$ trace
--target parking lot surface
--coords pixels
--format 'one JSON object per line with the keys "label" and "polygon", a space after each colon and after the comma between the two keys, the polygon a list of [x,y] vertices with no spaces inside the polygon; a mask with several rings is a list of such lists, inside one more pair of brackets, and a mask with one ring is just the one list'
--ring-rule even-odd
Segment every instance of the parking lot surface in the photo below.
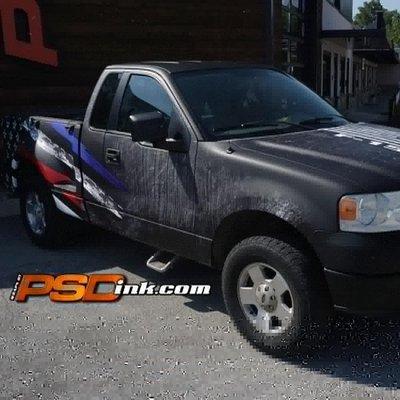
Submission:
{"label": "parking lot surface", "polygon": [[[17,204],[0,193],[0,301],[2,314],[0,328],[0,399],[210,399],[227,398],[250,399],[400,399],[398,389],[400,382],[400,320],[356,318],[345,316],[338,317],[327,347],[308,357],[274,358],[255,350],[235,331],[223,306],[219,273],[199,265],[185,261],[164,276],[145,268],[145,261],[154,252],[150,248],[107,233],[88,230],[58,250],[44,250],[34,247],[26,236],[19,218]],[[34,298],[23,304],[9,301],[9,297],[18,273],[62,274],[67,273],[119,273],[125,275],[129,283],[149,281],[160,284],[209,284],[213,287],[211,296],[163,296],[124,297],[118,303],[102,304],[56,304],[45,298]]]}

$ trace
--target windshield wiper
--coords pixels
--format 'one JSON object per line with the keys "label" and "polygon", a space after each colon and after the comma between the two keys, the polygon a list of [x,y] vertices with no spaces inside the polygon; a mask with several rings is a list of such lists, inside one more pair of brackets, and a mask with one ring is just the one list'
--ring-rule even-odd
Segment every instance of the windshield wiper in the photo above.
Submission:
{"label": "windshield wiper", "polygon": [[344,121],[346,121],[347,120],[343,117],[339,115],[333,114],[335,115],[330,115],[319,117],[314,118],[312,119],[301,121],[300,124],[308,125],[313,124],[325,123],[326,122],[328,123],[333,121],[336,119],[340,119]]}
{"label": "windshield wiper", "polygon": [[279,125],[286,125],[290,126],[297,127],[308,130],[312,129],[314,129],[306,125],[301,122],[302,123],[295,123],[283,121],[281,121],[280,120]]}
{"label": "windshield wiper", "polygon": [[304,129],[311,129],[311,128],[302,124],[288,122],[282,121],[272,122],[253,121],[255,122],[249,122],[234,126],[221,128],[217,128],[213,130],[214,133],[219,132],[224,132],[243,129],[250,128],[275,127],[278,127],[283,125],[290,126],[298,127]]}
{"label": "windshield wiper", "polygon": [[237,130],[249,128],[268,127],[272,127],[279,126],[275,123],[269,123],[253,122],[249,122],[247,123],[243,123],[239,125],[229,126],[230,127],[214,128],[213,131],[214,133],[219,132],[223,132]]}

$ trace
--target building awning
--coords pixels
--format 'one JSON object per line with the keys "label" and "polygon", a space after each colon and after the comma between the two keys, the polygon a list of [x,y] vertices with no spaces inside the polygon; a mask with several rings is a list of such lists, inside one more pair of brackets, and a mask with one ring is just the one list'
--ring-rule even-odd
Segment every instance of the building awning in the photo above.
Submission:
{"label": "building awning", "polygon": [[354,55],[359,56],[357,57],[364,58],[378,64],[399,64],[398,54],[392,49],[354,49],[353,51]]}
{"label": "building awning", "polygon": [[322,31],[321,38],[333,38],[354,39],[354,44],[353,53],[357,56],[379,64],[399,64],[399,57],[389,42],[386,35],[386,29],[352,29],[350,30],[328,30]]}
{"label": "building awning", "polygon": [[326,30],[322,31],[322,38],[366,38],[370,37],[381,38],[386,39],[386,29],[353,29],[351,30]]}

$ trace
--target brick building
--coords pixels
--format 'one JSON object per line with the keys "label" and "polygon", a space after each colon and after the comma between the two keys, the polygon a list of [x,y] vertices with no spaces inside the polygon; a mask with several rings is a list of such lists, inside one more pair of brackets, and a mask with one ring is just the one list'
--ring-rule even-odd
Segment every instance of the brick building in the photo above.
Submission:
{"label": "brick building", "polygon": [[[252,61],[272,65],[290,72],[315,90],[340,106],[348,105],[350,96],[355,96],[357,87],[361,91],[376,84],[376,69],[380,58],[379,54],[356,49],[354,44],[361,39],[361,44],[368,47],[360,32],[357,40],[351,21],[352,0],[205,0],[201,2],[190,0],[95,0],[1,0],[0,5],[0,113],[29,110],[33,111],[56,104],[62,106],[84,106],[100,71],[108,64],[154,59],[163,60],[191,59]],[[393,61],[387,52],[387,59]],[[363,81],[367,86],[360,86]]]}
{"label": "brick building", "polygon": [[[229,60],[233,59],[265,62],[273,58],[266,45],[272,35],[268,24],[270,8],[265,0],[224,0],[214,1],[172,0],[168,1],[152,0],[23,0],[31,6],[22,10],[18,7],[20,0],[1,0],[0,5],[1,23],[0,36],[0,106],[3,110],[18,107],[23,108],[34,103],[38,105],[65,104],[80,104],[85,102],[100,72],[106,65],[143,60],[210,59]],[[30,52],[18,47],[20,44],[31,45],[42,41],[43,45],[37,46]],[[45,52],[38,51],[39,46],[56,53],[56,60],[47,58]]]}

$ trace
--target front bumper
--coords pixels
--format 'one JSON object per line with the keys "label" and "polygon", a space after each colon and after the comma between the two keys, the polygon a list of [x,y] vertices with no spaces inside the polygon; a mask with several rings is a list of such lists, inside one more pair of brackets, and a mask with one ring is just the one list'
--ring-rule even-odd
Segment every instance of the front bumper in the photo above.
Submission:
{"label": "front bumper", "polygon": [[396,232],[373,234],[360,234],[340,232],[333,234],[318,233],[316,237],[315,248],[322,264],[325,268],[325,274],[333,302],[336,307],[350,312],[374,314],[387,313],[400,313],[400,232]]}
{"label": "front bumper", "polygon": [[400,275],[367,276],[359,275],[351,275],[325,269],[325,274],[335,308],[352,313],[371,314],[400,313]]}

